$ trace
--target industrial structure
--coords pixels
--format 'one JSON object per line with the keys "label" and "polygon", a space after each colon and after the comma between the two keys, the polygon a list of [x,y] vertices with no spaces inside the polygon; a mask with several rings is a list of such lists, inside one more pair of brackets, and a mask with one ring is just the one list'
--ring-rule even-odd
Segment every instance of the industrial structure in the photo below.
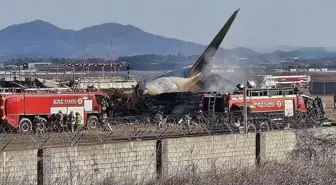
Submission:
{"label": "industrial structure", "polygon": [[[48,65],[47,68],[40,68],[36,69],[35,67],[30,68],[35,65],[31,65],[25,64],[17,70],[5,71],[0,72],[0,84],[3,88],[16,86],[35,87],[37,86],[49,88],[55,88],[75,85],[80,88],[85,89],[92,87],[99,89],[132,89],[136,85],[139,80],[134,71],[130,70],[126,76],[126,78],[121,77],[120,73],[121,63],[112,64],[104,63],[100,64],[94,63],[78,64],[65,64],[60,66]],[[110,66],[111,70],[106,71]],[[99,71],[95,70],[100,67]],[[91,71],[92,68],[96,69]]]}

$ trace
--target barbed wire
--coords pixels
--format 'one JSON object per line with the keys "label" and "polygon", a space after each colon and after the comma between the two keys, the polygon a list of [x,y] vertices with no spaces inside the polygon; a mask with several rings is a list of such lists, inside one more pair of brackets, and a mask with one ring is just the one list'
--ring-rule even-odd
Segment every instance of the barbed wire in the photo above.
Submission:
{"label": "barbed wire", "polygon": [[123,141],[131,141],[151,139],[161,139],[177,137],[198,136],[204,135],[227,134],[245,133],[246,130],[251,133],[256,132],[262,132],[276,130],[313,128],[322,127],[327,122],[330,126],[335,122],[332,117],[334,110],[325,113],[327,119],[317,119],[310,114],[300,115],[299,113],[295,113],[296,116],[288,117],[278,114],[266,114],[260,113],[248,115],[247,125],[244,125],[242,116],[236,113],[200,113],[200,112],[185,114],[159,115],[161,114],[151,115],[130,116],[122,117],[115,117],[103,120],[94,131],[83,128],[78,128],[73,132],[67,128],[53,127],[51,129],[40,132],[25,134],[18,133],[17,129],[13,129],[8,127],[2,127],[0,135],[0,150],[31,149],[35,149],[53,147],[79,146],[91,144],[102,144]]}

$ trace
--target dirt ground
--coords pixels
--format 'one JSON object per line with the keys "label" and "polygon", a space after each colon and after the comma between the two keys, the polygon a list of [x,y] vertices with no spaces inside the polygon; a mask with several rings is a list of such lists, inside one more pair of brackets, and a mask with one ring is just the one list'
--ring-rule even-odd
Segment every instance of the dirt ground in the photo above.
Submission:
{"label": "dirt ground", "polygon": [[333,109],[333,95],[322,95],[314,94],[311,96],[317,97],[317,96],[321,98],[322,98],[323,102],[325,103],[326,109]]}
{"label": "dirt ground", "polygon": [[335,82],[336,80],[335,75],[336,77],[336,73],[334,72],[328,72],[326,73],[310,73],[309,75],[311,76],[311,80],[314,81],[320,81]]}
{"label": "dirt ground", "polygon": [[333,96],[335,95],[312,95],[315,96],[321,97],[325,105],[326,110],[326,114],[329,118],[334,119],[336,120],[336,110],[334,109],[333,100]]}
{"label": "dirt ground", "polygon": [[319,81],[324,82],[322,81],[331,82],[335,82],[336,80],[335,75],[336,77],[336,72],[313,72],[309,73],[274,73],[270,75],[304,75],[306,74],[311,76],[311,80],[317,82],[315,81],[321,82]]}

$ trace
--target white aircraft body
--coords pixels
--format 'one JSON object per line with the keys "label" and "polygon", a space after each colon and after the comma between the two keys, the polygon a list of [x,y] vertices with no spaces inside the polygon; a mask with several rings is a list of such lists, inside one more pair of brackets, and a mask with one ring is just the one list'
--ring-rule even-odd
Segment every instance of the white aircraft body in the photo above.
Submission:
{"label": "white aircraft body", "polygon": [[181,92],[186,91],[195,84],[196,84],[203,75],[202,72],[205,68],[205,67],[209,65],[217,51],[234,20],[239,10],[238,8],[232,15],[216,36],[208,46],[203,53],[193,65],[180,69],[172,71],[163,75],[157,77],[151,81],[147,82],[144,87],[138,86],[143,90],[143,94],[155,95],[163,93],[176,92]]}

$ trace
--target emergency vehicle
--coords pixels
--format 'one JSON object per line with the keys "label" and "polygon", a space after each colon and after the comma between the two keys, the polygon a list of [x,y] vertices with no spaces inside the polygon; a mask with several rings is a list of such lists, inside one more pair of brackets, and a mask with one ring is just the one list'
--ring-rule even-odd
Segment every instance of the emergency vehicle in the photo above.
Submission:
{"label": "emergency vehicle", "polygon": [[[267,119],[271,117],[274,120],[279,120],[289,118],[297,119],[298,117],[305,118],[308,116],[316,121],[324,118],[325,111],[321,98],[317,97],[315,98],[309,95],[302,93],[295,88],[272,88],[270,89],[246,88],[246,102],[249,119],[253,119],[252,121],[261,123],[259,119]],[[223,112],[227,113],[229,121],[236,125],[237,117],[242,117],[244,105],[244,91],[243,89],[230,93],[223,94],[214,92],[204,93],[201,98],[200,109],[205,112]],[[235,118],[229,117],[234,116]]]}
{"label": "emergency vehicle", "polygon": [[[281,128],[288,128],[292,119],[295,123],[306,124],[301,126],[313,126],[317,124],[321,124],[325,119],[325,109],[321,98],[311,96],[303,91],[296,87],[270,88],[256,88],[253,82],[248,82],[246,89],[246,100],[248,121],[255,125],[255,129],[265,129],[260,127],[267,124]],[[128,108],[140,112],[145,111],[155,113],[159,111],[166,115],[173,114],[185,115],[191,113],[215,113],[221,116],[222,121],[236,128],[242,126],[244,109],[244,84],[237,84],[237,91],[229,92],[185,92],[163,93],[152,96],[140,96],[135,93],[130,99]]]}
{"label": "emergency vehicle", "polygon": [[83,119],[81,120],[81,124],[83,124],[89,129],[96,129],[98,125],[103,113],[107,113],[104,109],[108,107],[109,98],[105,93],[101,92],[57,92],[59,93],[52,92],[50,93],[46,92],[34,93],[24,92],[22,93],[0,93],[0,114],[2,123],[14,128],[18,128],[19,132],[24,133],[31,132],[35,126],[33,122],[35,116],[37,115],[47,123],[43,128],[47,128],[51,123],[49,122],[51,115],[59,113],[60,111],[64,114],[69,114],[70,112],[79,113]]}

